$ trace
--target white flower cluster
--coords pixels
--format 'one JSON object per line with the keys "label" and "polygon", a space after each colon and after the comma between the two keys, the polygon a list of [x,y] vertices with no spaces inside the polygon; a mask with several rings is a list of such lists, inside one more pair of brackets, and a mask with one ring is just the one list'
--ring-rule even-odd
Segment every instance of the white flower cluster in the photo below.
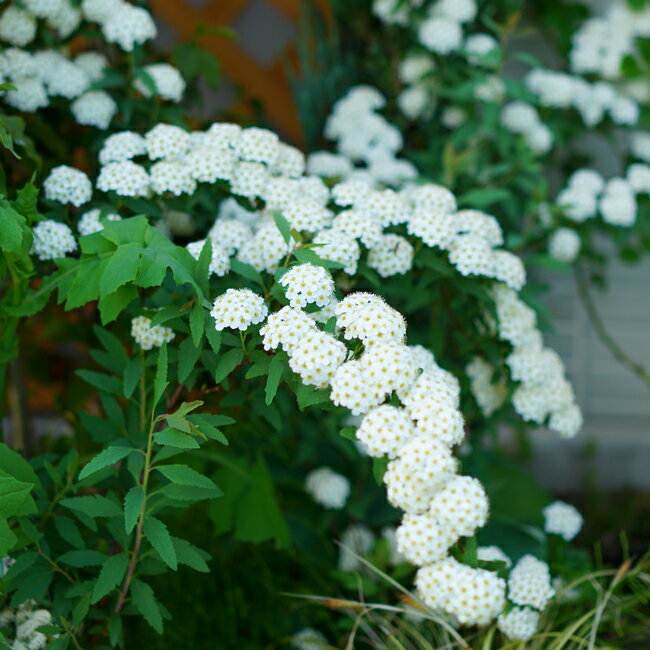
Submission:
{"label": "white flower cluster", "polygon": [[549,565],[531,555],[525,555],[519,560],[511,571],[508,578],[508,600],[520,606],[528,606],[540,611],[544,609],[555,593],[552,586]]}
{"label": "white flower cluster", "polygon": [[559,228],[554,231],[550,237],[548,246],[550,255],[556,259],[567,263],[571,263],[575,260],[579,253],[581,248],[581,242],[580,237],[576,231],[570,228]]}
{"label": "white flower cluster", "polygon": [[[209,266],[209,272],[220,277],[225,275],[230,270],[230,260],[228,256],[222,248],[211,240],[211,258]],[[194,258],[198,260],[207,240],[204,239],[187,244],[186,248]]]}
{"label": "white flower cluster", "polygon": [[72,167],[64,165],[59,165],[51,170],[43,183],[46,199],[56,201],[63,204],[69,203],[77,207],[82,205],[90,200],[92,196],[92,185],[87,175],[83,172]]}
{"label": "white flower cluster", "polygon": [[236,329],[244,332],[250,325],[262,322],[268,314],[268,309],[262,297],[247,289],[230,289],[216,298],[210,313],[215,322],[215,328],[220,331],[226,328]]}
{"label": "white flower cluster", "polygon": [[38,26],[38,19],[44,19],[48,27],[56,32],[60,38],[66,38],[77,29],[81,20],[81,13],[71,0],[23,0],[23,8],[13,4],[4,9],[0,18],[0,40],[17,47],[24,47],[35,39]]}
{"label": "white flower cluster", "polygon": [[65,224],[52,220],[45,220],[38,223],[33,229],[33,240],[31,253],[36,255],[40,260],[45,261],[52,260],[64,256],[69,253],[74,252],[77,248],[77,243],[70,228]]}
{"label": "white flower cluster", "polygon": [[68,58],[61,52],[53,49],[39,50],[33,53],[15,48],[9,48],[0,53],[0,76],[11,82],[16,88],[4,93],[4,101],[11,106],[23,112],[34,112],[49,105],[50,97],[62,97],[72,102],[70,108],[73,116],[79,124],[93,126],[103,130],[107,129],[118,110],[111,96],[103,90],[89,90],[92,83],[103,76],[107,61],[103,55],[92,51],[80,53],[74,60]]}
{"label": "white flower cluster", "polygon": [[566,438],[575,437],[582,426],[582,414],[576,403],[572,386],[565,378],[563,365],[557,354],[543,346],[541,334],[536,326],[535,312],[521,300],[514,291],[502,285],[495,285],[493,289],[498,319],[497,328],[499,336],[513,345],[513,352],[505,359],[514,380],[521,382],[513,394],[513,405],[518,414],[526,420],[541,424],[549,417],[548,427]]}
{"label": "white flower cluster", "polygon": [[291,645],[298,650],[324,650],[327,646],[327,638],[320,632],[311,628],[305,628],[294,634],[291,640]]}
{"label": "white flower cluster", "polygon": [[564,215],[578,224],[595,217],[598,212],[606,223],[619,226],[632,226],[636,220],[637,208],[636,193],[647,193],[650,188],[649,170],[646,165],[632,164],[628,170],[628,178],[616,177],[605,180],[597,171],[589,169],[579,169],[569,177],[567,185],[556,197],[556,203],[564,208]]}
{"label": "white flower cluster", "polygon": [[601,82],[590,83],[580,77],[561,72],[537,68],[528,72],[524,80],[529,90],[538,96],[540,103],[544,106],[563,109],[573,108],[578,111],[587,126],[595,126],[608,115],[616,125],[635,125],[639,117],[639,106],[634,100],[619,91],[609,83]]}
{"label": "white flower cluster", "polygon": [[435,85],[432,79],[432,75],[435,70],[435,62],[432,56],[418,53],[406,56],[400,63],[398,74],[400,80],[405,86],[397,97],[397,104],[404,115],[409,119],[414,120],[424,116],[428,116],[435,107],[436,103],[434,97]]}
{"label": "white flower cluster", "polygon": [[286,296],[292,308],[303,308],[310,304],[314,304],[321,308],[327,306],[334,298],[334,283],[332,277],[324,267],[308,263],[295,266],[285,273],[280,280],[280,284],[286,288]]}
{"label": "white flower cluster", "polygon": [[327,467],[321,467],[311,472],[306,478],[305,486],[307,491],[317,503],[327,508],[339,510],[345,506],[350,492],[350,483],[348,479]]}
{"label": "white flower cluster", "polygon": [[463,43],[463,23],[473,20],[476,15],[477,7],[475,0],[438,0],[429,8],[428,17],[418,26],[418,40],[427,49],[437,54],[447,55],[460,49]]}
{"label": "white flower cluster", "polygon": [[483,414],[487,417],[491,415],[504,404],[507,398],[507,386],[505,380],[501,379],[496,382],[493,381],[495,370],[493,366],[483,359],[479,357],[475,357],[466,367],[466,372],[470,380],[472,394],[475,398]]}
{"label": "white flower cluster", "polygon": [[83,0],[81,4],[81,10],[88,21],[99,23],[106,40],[111,43],[115,43],[123,50],[129,52],[133,50],[136,45],[140,45],[156,37],[157,29],[154,21],[150,13],[141,7],[137,7],[124,0]]}
{"label": "white flower cluster", "polygon": [[154,347],[160,347],[165,343],[169,343],[174,339],[175,335],[172,329],[158,325],[151,327],[151,319],[144,316],[139,316],[132,319],[131,326],[131,334],[142,350],[150,350]]}
{"label": "white flower cluster", "polygon": [[109,126],[118,109],[117,105],[110,95],[104,91],[89,91],[80,96],[72,103],[70,109],[78,124],[92,126],[105,131]]}
{"label": "white flower cluster", "polygon": [[[143,67],[142,72],[149,76],[154,86],[156,94],[164,99],[177,103],[181,101],[186,87],[186,83],[179,71],[168,63],[157,63]],[[142,79],[138,78],[135,82],[135,88],[144,96],[149,98],[152,94],[152,90]]]}
{"label": "white flower cluster", "polygon": [[521,134],[530,148],[537,153],[543,154],[548,152],[551,148],[553,144],[553,135],[549,128],[541,121],[538,112],[531,104],[518,100],[507,104],[501,109],[500,122],[505,128],[514,133]]}
{"label": "white flower cluster", "polygon": [[112,213],[108,213],[102,216],[100,209],[91,209],[82,215],[77,224],[77,229],[80,235],[83,236],[102,231],[104,227],[103,221],[118,221],[122,219],[118,214]]}
{"label": "white flower cluster", "polygon": [[556,501],[544,508],[543,513],[545,521],[544,529],[548,533],[552,533],[562,536],[566,541],[570,541],[576,537],[583,525],[583,518],[578,510],[573,506],[561,501]]}
{"label": "white flower cluster", "polygon": [[12,627],[11,635],[15,638],[6,646],[14,650],[40,650],[48,644],[48,639],[45,633],[39,632],[38,628],[52,624],[52,616],[50,611],[43,609],[33,609],[35,601],[27,601],[14,609],[8,608],[0,612],[0,624],[4,627]]}
{"label": "white flower cluster", "polygon": [[531,638],[536,633],[539,622],[539,613],[528,607],[514,607],[506,613],[501,614],[498,619],[498,627],[509,639],[525,641]]}
{"label": "white flower cluster", "polygon": [[[324,176],[336,176],[345,180],[363,179],[372,184],[378,182],[393,184],[417,177],[417,172],[411,163],[396,156],[403,143],[399,129],[389,123],[378,112],[386,103],[384,96],[376,89],[370,86],[360,85],[353,88],[341,99],[336,104],[326,122],[324,135],[330,140],[335,141],[340,155],[329,154],[324,157],[321,151],[309,156],[309,169],[311,173]],[[350,161],[363,162],[366,166],[362,169],[356,170],[350,165]]]}
{"label": "white flower cluster", "polygon": [[340,549],[338,567],[340,571],[349,572],[355,571],[362,567],[362,564],[356,556],[365,556],[370,552],[374,543],[374,535],[370,529],[362,524],[355,524],[347,527],[342,533],[340,540],[341,547]]}
{"label": "white flower cluster", "polygon": [[498,627],[509,639],[525,641],[533,637],[537,630],[541,611],[545,608],[549,600],[556,594],[552,586],[549,566],[531,555],[524,555],[510,572],[508,579],[508,600],[513,604],[498,617]]}
{"label": "white flower cluster", "polygon": [[[487,520],[488,504],[484,490],[476,479],[456,475],[456,464],[450,448],[461,442],[464,435],[462,414],[458,411],[459,385],[454,378],[436,365],[432,355],[404,345],[404,319],[374,294],[352,293],[335,307],[337,323],[345,338],[362,340],[366,349],[359,358],[344,362],[344,355],[336,355],[332,349],[320,364],[333,356],[335,371],[331,379],[331,400],[357,414],[366,414],[359,428],[359,438],[371,455],[392,457],[384,478],[390,502],[408,512],[396,533],[397,549],[409,560],[429,569],[440,562],[450,562],[446,552],[460,536],[472,535]],[[436,599],[435,605],[467,622],[489,621],[499,614],[505,602],[505,583],[490,572],[459,565],[462,579],[446,585],[448,599],[440,600],[422,583],[423,598]],[[317,359],[315,348],[322,345],[327,349],[337,341],[319,330],[308,316],[289,306],[270,316],[261,331],[267,350],[283,345],[292,363],[305,345]],[[456,590],[473,589],[477,598],[466,602]],[[404,405],[399,407],[383,403],[394,393]],[[329,486],[318,493],[320,502],[328,495],[340,493]],[[308,383],[313,383],[304,370],[291,363],[291,367]],[[325,475],[325,485],[332,478],[329,470],[317,470]],[[311,474],[308,490],[314,494],[314,480]]]}
{"label": "white flower cluster", "polygon": [[573,35],[570,56],[571,69],[577,73],[595,74],[613,80],[620,78],[622,60],[629,54],[636,54],[636,38],[641,37],[650,37],[650,8],[632,9],[627,3],[609,2],[603,15],[585,20]]}

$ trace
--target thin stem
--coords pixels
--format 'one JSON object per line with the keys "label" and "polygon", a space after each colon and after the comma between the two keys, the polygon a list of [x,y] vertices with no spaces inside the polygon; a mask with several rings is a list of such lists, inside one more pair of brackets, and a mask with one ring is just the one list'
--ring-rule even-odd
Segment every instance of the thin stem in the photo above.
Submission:
{"label": "thin stem", "polygon": [[140,429],[144,431],[146,420],[146,394],[145,373],[144,356],[144,352],[141,348],[140,353],[140,363],[141,367],[140,380]]}
{"label": "thin stem", "polygon": [[74,584],[75,580],[63,569],[58,564],[58,563],[51,558],[45,553],[44,553],[37,544],[35,547],[38,554],[48,561],[54,570],[59,572],[70,582]]}
{"label": "thin stem", "polygon": [[151,461],[155,427],[157,421],[152,410],[146,453],[141,485],[144,495],[136,528],[136,532],[134,545],[131,557],[123,585],[115,607],[115,613],[119,613],[127,597],[139,558],[139,554],[143,535],[143,529],[147,500],[147,489],[152,465]]}
{"label": "thin stem", "polygon": [[245,357],[248,357],[248,354],[245,343],[246,338],[246,334],[241,330],[239,330],[239,334],[243,352]]}
{"label": "thin stem", "polygon": [[591,321],[595,331],[602,343],[606,346],[617,361],[627,368],[640,379],[650,388],[650,372],[642,365],[633,360],[607,331],[590,292],[590,286],[588,277],[586,273],[576,269],[575,278],[579,296]]}

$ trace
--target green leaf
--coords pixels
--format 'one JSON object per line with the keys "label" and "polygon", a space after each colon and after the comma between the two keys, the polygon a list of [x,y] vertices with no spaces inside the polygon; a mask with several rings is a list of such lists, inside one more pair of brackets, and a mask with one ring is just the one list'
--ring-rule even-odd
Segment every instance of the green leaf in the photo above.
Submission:
{"label": "green leaf", "polygon": [[93,550],[86,549],[82,550],[77,550],[64,553],[57,558],[58,562],[71,566],[80,568],[82,567],[97,566],[101,565],[106,561],[107,557],[105,554]]}
{"label": "green leaf", "polygon": [[319,389],[300,383],[296,391],[296,395],[299,408],[302,411],[309,407],[325,403],[329,403],[329,394],[327,390],[323,389]]}
{"label": "green leaf", "polygon": [[116,463],[137,450],[131,447],[117,446],[113,446],[105,449],[92,459],[81,471],[78,478],[82,480],[98,471]]}
{"label": "green leaf", "polygon": [[100,517],[117,517],[122,515],[119,505],[105,497],[100,495],[92,495],[88,496],[83,496],[66,498],[61,500],[60,504],[69,509],[83,514],[91,518]]}
{"label": "green leaf", "polygon": [[267,405],[271,404],[276,394],[286,367],[285,363],[279,356],[274,356],[270,363],[265,390],[265,401]]}
{"label": "green leaf", "polygon": [[177,484],[168,484],[159,492],[172,501],[195,502],[203,500],[212,499],[222,496],[223,492],[217,487],[209,489]]}
{"label": "green leaf", "polygon": [[60,537],[67,542],[78,549],[84,548],[85,544],[78,527],[74,521],[68,517],[56,516],[54,520],[55,527]]}
{"label": "green leaf", "polygon": [[199,444],[192,436],[172,428],[167,427],[154,435],[154,438],[157,443],[161,445],[169,446],[186,449],[192,449],[199,448]]}
{"label": "green leaf", "polygon": [[237,368],[242,361],[244,356],[243,350],[240,348],[232,348],[221,355],[216,368],[214,376],[215,383],[219,383],[224,380],[227,376]]}
{"label": "green leaf", "polygon": [[511,194],[509,190],[502,188],[487,188],[483,189],[479,188],[468,192],[462,195],[458,199],[459,205],[466,206],[477,209],[485,208],[501,201],[504,201],[510,198]]}
{"label": "green leaf", "polygon": [[154,404],[158,404],[168,385],[167,379],[168,363],[167,345],[165,342],[160,348],[158,356],[157,366],[154,384]]}
{"label": "green leaf", "polygon": [[284,216],[279,213],[274,213],[273,218],[276,226],[280,232],[285,242],[288,244],[290,243],[292,238],[291,233],[291,225]]}
{"label": "green leaf", "polygon": [[134,281],[139,270],[142,248],[141,244],[135,243],[128,243],[119,246],[111,256],[99,281],[99,294],[101,298],[115,291],[120,287],[130,282]]}
{"label": "green leaf", "polygon": [[191,307],[189,320],[190,324],[190,331],[195,345],[198,349],[204,332],[205,323],[204,310],[198,301]]}
{"label": "green leaf", "polygon": [[264,282],[261,274],[253,267],[234,258],[232,258],[230,262],[231,270],[243,277],[254,282],[264,289]]}
{"label": "green leaf", "polygon": [[287,547],[290,542],[290,531],[285,521],[277,499],[273,482],[263,457],[260,456],[253,467],[248,467],[240,461],[222,469],[217,474],[219,482],[224,486],[225,496],[211,512],[214,519],[217,532],[225,532],[234,529],[235,538],[242,541],[259,542],[269,539],[274,540],[277,548]]}
{"label": "green leaf", "polygon": [[163,630],[163,622],[160,608],[154,596],[153,589],[147,584],[137,579],[131,584],[132,600],[133,604],[155,631],[162,634]]}
{"label": "green leaf", "polygon": [[339,434],[344,438],[353,441],[357,440],[356,432],[358,427],[350,426],[344,428],[340,430]]}
{"label": "green leaf", "polygon": [[216,489],[216,486],[210,479],[185,465],[174,464],[176,465],[162,465],[154,468],[171,482],[175,484],[199,487],[206,489]]}
{"label": "green leaf", "polygon": [[178,563],[186,565],[197,571],[204,573],[209,573],[209,568],[202,554],[207,555],[206,553],[202,552],[196,547],[187,541],[176,537],[171,537],[176,554]]}
{"label": "green leaf", "polygon": [[[178,362],[178,379],[179,383],[183,383],[187,378],[196,365],[200,355],[201,349],[190,336],[183,340],[179,347]],[[203,322],[203,317],[201,316],[201,322]]]}
{"label": "green leaf", "polygon": [[216,440],[225,445],[229,444],[227,439],[222,432],[211,423],[208,416],[204,414],[193,415],[188,418],[199,430],[203,434],[210,439]]}
{"label": "green leaf", "polygon": [[389,461],[387,458],[373,458],[373,475],[378,486],[382,486],[383,478]]}
{"label": "green leaf", "polygon": [[109,593],[121,583],[126,573],[129,562],[129,555],[123,552],[109,557],[104,563],[92,591],[91,602],[93,605]]}
{"label": "green leaf", "polygon": [[112,647],[116,647],[119,645],[123,645],[120,642],[122,638],[123,628],[122,619],[119,614],[112,613],[109,618],[108,623],[109,641]]}
{"label": "green leaf", "polygon": [[97,325],[94,325],[92,330],[107,351],[119,364],[123,368],[128,363],[129,358],[124,347],[118,338],[114,334],[103,328]]}
{"label": "green leaf", "polygon": [[22,250],[23,236],[26,232],[24,227],[26,223],[26,219],[12,208],[7,200],[0,200],[0,249],[7,252],[19,254]]}
{"label": "green leaf", "polygon": [[131,284],[120,287],[114,292],[99,299],[98,306],[101,316],[101,321],[104,325],[116,319],[119,315],[138,295],[136,287]]}
{"label": "green leaf", "polygon": [[27,483],[19,480],[9,475],[0,476],[0,516],[5,518],[16,515],[25,515],[35,513],[35,507],[33,501],[29,496],[34,487],[33,483]]}
{"label": "green leaf", "polygon": [[319,266],[323,266],[327,268],[329,266],[329,262],[327,262],[316,253],[315,251],[308,248],[299,248],[293,251],[294,257],[299,261],[303,263],[310,263]]}
{"label": "green leaf", "polygon": [[41,487],[41,483],[38,477],[28,461],[23,458],[21,454],[11,449],[4,443],[0,443],[0,469],[19,480],[27,483],[31,483],[37,487]]}
{"label": "green leaf", "polygon": [[221,331],[216,330],[215,322],[210,315],[209,312],[205,312],[206,325],[205,330],[206,336],[211,347],[215,354],[219,353],[221,345],[222,337]]}
{"label": "green leaf", "polygon": [[123,393],[126,398],[130,398],[139,382],[142,370],[139,356],[135,356],[134,358],[130,359],[125,368],[123,378]]}
{"label": "green leaf", "polygon": [[76,371],[76,374],[87,383],[103,391],[117,395],[121,395],[122,390],[121,382],[116,377],[93,371],[82,369]]}
{"label": "green leaf", "polygon": [[163,560],[172,570],[176,570],[178,564],[175,549],[170,535],[165,525],[159,520],[150,516],[146,516],[144,522],[143,531],[145,536]]}
{"label": "green leaf", "polygon": [[134,486],[127,493],[124,500],[124,520],[125,530],[127,534],[130,534],[139,519],[142,509],[142,505],[144,501],[144,489],[140,486]]}
{"label": "green leaf", "polygon": [[17,537],[12,531],[5,518],[0,517],[0,554],[5,557],[13,548],[17,541]]}

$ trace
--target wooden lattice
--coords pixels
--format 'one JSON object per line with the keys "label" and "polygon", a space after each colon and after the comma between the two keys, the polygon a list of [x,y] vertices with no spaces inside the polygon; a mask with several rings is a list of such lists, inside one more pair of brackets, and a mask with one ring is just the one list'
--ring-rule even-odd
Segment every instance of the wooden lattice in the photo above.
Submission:
{"label": "wooden lattice", "polygon": [[[214,53],[221,63],[227,77],[246,88],[252,97],[261,101],[269,119],[287,138],[299,143],[302,138],[296,110],[286,72],[286,61],[296,58],[293,45],[268,67],[262,66],[251,58],[238,43],[218,35],[206,35],[201,38],[201,45]],[[152,0],[151,4],[154,12],[174,28],[182,40],[192,37],[198,25],[230,26],[247,7],[251,0],[212,0],[202,7],[195,7],[182,0]],[[298,22],[301,0],[265,0],[293,22]],[[326,0],[318,0],[319,6],[326,10]]]}

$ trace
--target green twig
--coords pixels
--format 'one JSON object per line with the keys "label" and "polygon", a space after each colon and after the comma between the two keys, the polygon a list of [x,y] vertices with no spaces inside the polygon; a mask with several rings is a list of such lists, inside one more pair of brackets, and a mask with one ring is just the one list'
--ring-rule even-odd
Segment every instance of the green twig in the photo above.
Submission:
{"label": "green twig", "polygon": [[618,343],[607,331],[590,292],[590,285],[587,273],[576,268],[575,275],[576,284],[579,296],[597,335],[602,343],[606,346],[617,361],[627,368],[640,379],[650,388],[650,372],[642,365],[633,360],[622,348]]}

